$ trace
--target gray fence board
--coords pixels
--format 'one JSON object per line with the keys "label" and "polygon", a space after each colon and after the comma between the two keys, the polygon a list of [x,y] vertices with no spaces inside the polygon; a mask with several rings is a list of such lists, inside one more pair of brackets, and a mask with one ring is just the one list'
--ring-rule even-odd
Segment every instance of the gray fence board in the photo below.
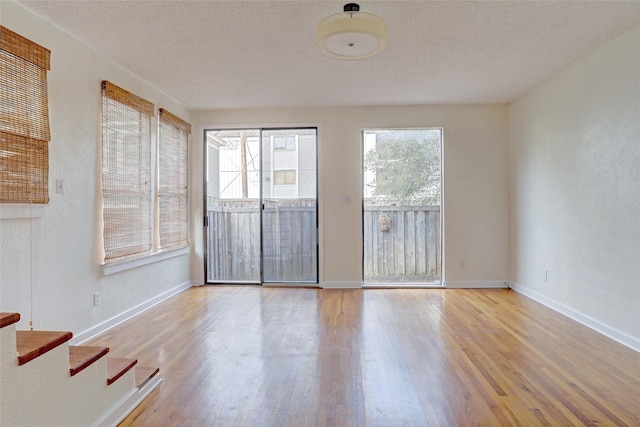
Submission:
{"label": "gray fence board", "polygon": [[[364,276],[366,281],[439,281],[441,274],[441,240],[439,207],[365,206],[364,211]],[[263,213],[263,229],[264,273],[266,281],[301,282],[312,282],[317,280],[317,263],[316,208],[296,200],[297,206],[276,207],[273,203],[266,204]],[[260,212],[256,203],[234,201],[226,206],[213,207],[208,210],[209,229],[208,234],[207,278],[211,281],[260,281]],[[379,216],[384,213],[391,219],[389,231],[380,231],[378,222]]]}
{"label": "gray fence board", "polygon": [[[440,211],[438,207],[369,206],[365,206],[363,222],[364,226],[364,275],[365,281],[386,281],[393,282],[398,281],[435,282],[440,281],[441,270],[440,263],[441,258],[440,249]],[[378,220],[381,214],[385,214],[391,219],[390,229],[386,231],[380,231]]]}
{"label": "gray fence board", "polygon": [[[208,233],[207,280],[216,282],[233,281],[260,281],[260,213],[257,201],[231,201],[222,206],[210,207],[207,212],[209,227]],[[305,206],[304,201],[295,201],[301,205],[295,206],[275,207],[273,202],[266,203],[263,212],[263,231],[264,275],[265,281],[300,282],[312,282],[317,281],[316,206]]]}

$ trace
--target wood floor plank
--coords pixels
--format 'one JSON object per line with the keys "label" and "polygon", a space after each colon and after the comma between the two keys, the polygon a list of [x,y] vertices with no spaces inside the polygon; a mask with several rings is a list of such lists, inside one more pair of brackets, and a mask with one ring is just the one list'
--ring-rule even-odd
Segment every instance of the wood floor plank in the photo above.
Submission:
{"label": "wood floor plank", "polygon": [[478,290],[400,289],[358,290],[321,290],[222,286],[190,289],[109,331],[90,344],[108,346],[121,357],[137,357],[146,365],[162,369],[164,382],[122,422],[122,426],[258,425],[263,426],[487,426],[640,425],[640,354],[615,342],[512,291],[500,289]]}

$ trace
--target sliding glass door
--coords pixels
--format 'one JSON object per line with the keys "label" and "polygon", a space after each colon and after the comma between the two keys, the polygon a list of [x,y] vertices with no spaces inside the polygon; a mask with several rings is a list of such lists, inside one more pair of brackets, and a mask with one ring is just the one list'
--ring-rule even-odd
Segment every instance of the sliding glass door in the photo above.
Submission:
{"label": "sliding glass door", "polygon": [[255,129],[205,131],[205,169],[206,215],[205,224],[206,272],[207,282],[213,283],[230,282],[259,283],[261,279],[260,220],[260,131]]}
{"label": "sliding glass door", "polygon": [[205,179],[206,219],[205,223],[206,253],[206,275],[208,283],[298,283],[305,284],[318,282],[317,245],[317,130],[313,128],[297,129],[265,129],[211,130],[205,131]]}
{"label": "sliding glass door", "polygon": [[317,216],[316,129],[282,129],[262,131],[263,174],[262,201],[263,281],[267,283],[290,282],[317,283]]}

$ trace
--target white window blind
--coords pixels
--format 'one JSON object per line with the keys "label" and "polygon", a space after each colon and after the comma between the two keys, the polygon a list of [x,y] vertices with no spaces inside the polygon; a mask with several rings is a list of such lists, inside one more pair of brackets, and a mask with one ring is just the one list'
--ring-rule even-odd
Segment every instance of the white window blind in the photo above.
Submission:
{"label": "white window blind", "polygon": [[45,204],[49,202],[48,185],[48,142],[50,138],[46,71],[50,69],[50,51],[0,25],[0,203],[30,203]]}
{"label": "white window blind", "polygon": [[158,151],[158,169],[159,173],[158,188],[159,230],[160,246],[161,250],[175,249],[188,246],[188,135],[191,131],[191,125],[185,121],[164,109],[159,109],[160,123]]}
{"label": "white window blind", "polygon": [[105,264],[143,257],[151,253],[153,247],[152,228],[151,141],[151,119],[154,114],[154,105],[147,101],[107,81],[102,81],[102,180]]}

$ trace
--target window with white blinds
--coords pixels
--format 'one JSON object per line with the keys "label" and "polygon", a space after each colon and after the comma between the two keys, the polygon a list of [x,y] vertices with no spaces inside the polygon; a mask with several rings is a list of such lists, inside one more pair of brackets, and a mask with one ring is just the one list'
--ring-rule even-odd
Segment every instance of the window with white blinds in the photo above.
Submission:
{"label": "window with white blinds", "polygon": [[102,167],[103,227],[105,258],[103,263],[108,264],[142,257],[151,253],[153,249],[152,193],[151,170],[151,119],[154,114],[154,105],[147,101],[107,81],[102,81]]}
{"label": "window with white blinds", "polygon": [[188,246],[188,150],[187,146],[188,135],[191,131],[191,125],[185,121],[166,110],[161,108],[159,112],[158,172],[159,243],[161,250],[176,249]]}
{"label": "window with white blinds", "polygon": [[48,143],[50,139],[47,86],[47,72],[50,68],[50,51],[39,45],[0,25],[0,203],[26,203],[45,204],[49,202],[48,185]]}

